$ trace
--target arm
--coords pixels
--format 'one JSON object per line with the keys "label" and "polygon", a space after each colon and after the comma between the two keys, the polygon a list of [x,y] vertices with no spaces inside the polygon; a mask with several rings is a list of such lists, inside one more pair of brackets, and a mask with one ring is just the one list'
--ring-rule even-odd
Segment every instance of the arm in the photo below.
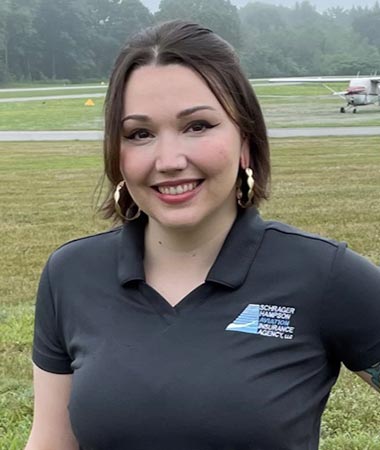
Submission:
{"label": "arm", "polygon": [[32,430],[27,444],[24,450],[78,450],[79,446],[74,436],[71,428],[67,406],[68,405],[71,388],[71,375],[65,375],[50,373],[43,370],[34,365],[33,373],[34,377],[34,416]]}
{"label": "arm", "polygon": [[367,369],[362,371],[356,372],[358,376],[359,376],[364,380],[377,391],[380,392],[380,362],[379,362]]}

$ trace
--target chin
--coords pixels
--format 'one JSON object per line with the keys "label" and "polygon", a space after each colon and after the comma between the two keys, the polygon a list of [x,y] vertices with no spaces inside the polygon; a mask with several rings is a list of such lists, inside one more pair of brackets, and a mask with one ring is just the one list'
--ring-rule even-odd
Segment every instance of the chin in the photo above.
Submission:
{"label": "chin", "polygon": [[202,224],[205,220],[207,216],[201,216],[197,214],[192,213],[183,211],[177,211],[172,214],[159,215],[155,216],[150,216],[150,218],[160,224],[160,226],[166,228],[176,230],[189,230],[193,229]]}
{"label": "chin", "polygon": [[177,230],[187,230],[189,231],[196,228],[196,227],[200,225],[200,222],[194,219],[190,220],[183,220],[179,219],[177,220],[169,220],[159,221],[160,225],[168,229]]}

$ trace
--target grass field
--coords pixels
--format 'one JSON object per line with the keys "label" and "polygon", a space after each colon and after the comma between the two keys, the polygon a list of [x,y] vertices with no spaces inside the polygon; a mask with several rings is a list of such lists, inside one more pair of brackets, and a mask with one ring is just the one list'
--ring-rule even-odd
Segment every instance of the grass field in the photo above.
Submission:
{"label": "grass field", "polygon": [[[380,122],[380,107],[376,105],[358,108],[358,114],[347,113],[342,115],[338,109],[346,104],[341,98],[332,95],[326,88],[321,85],[310,84],[306,85],[256,85],[255,90],[261,103],[268,127],[273,128],[340,126],[344,127],[357,126],[378,126]],[[95,130],[102,129],[103,121],[102,116],[103,98],[94,98],[95,106],[90,108],[84,105],[86,99],[39,100],[19,103],[0,103],[0,130]],[[57,87],[56,91],[35,91],[11,93],[0,91],[0,100],[14,97],[41,96],[79,94],[88,94],[89,99],[93,94],[104,92],[105,88],[76,90],[61,90]],[[337,90],[345,89],[346,83],[330,85]]]}
{"label": "grass field", "polygon": [[[32,412],[31,365],[30,358],[32,335],[34,297],[40,272],[50,252],[63,242],[76,237],[106,229],[109,225],[94,215],[93,204],[96,197],[94,191],[101,174],[101,160],[100,143],[0,143],[0,230],[2,238],[2,257],[0,261],[0,350],[2,355],[0,370],[0,450],[18,450],[23,448],[30,427]],[[380,181],[380,138],[290,139],[273,140],[273,197],[262,209],[263,217],[283,220],[307,230],[350,242],[352,248],[366,255],[376,263],[380,263],[380,202],[379,197]],[[333,392],[323,421],[321,450],[380,450],[380,397],[355,376],[343,370],[341,378]]]}
{"label": "grass field", "polygon": [[86,99],[81,98],[77,99],[50,100],[42,101],[25,102],[9,103],[0,103],[0,115],[4,118],[0,123],[0,130],[62,130],[99,130],[103,128],[103,119],[102,115],[103,107],[103,99],[99,98],[94,99],[95,106],[85,106]]}

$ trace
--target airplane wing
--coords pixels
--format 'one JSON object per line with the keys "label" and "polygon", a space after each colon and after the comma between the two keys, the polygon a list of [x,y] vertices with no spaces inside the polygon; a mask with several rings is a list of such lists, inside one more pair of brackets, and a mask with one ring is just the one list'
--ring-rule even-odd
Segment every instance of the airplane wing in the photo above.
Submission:
{"label": "airplane wing", "polygon": [[272,78],[268,80],[271,83],[323,83],[330,82],[328,83],[339,82],[349,82],[355,79],[368,79],[372,82],[376,83],[380,83],[380,76],[370,76],[366,77],[364,76],[334,76],[330,77],[326,76],[320,76],[318,77],[294,77],[276,78]]}
{"label": "airplane wing", "polygon": [[[267,81],[274,83],[323,83],[330,82],[328,83],[335,82],[347,82],[351,81],[354,77],[336,76],[330,77],[326,77],[323,76],[319,77],[296,77],[276,78],[272,78]],[[380,76],[375,78],[380,80]]]}

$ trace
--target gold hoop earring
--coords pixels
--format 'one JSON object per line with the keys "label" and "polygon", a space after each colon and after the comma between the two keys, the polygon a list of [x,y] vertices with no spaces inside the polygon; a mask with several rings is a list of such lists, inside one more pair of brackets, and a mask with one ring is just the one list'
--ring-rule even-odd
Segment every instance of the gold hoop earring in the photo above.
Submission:
{"label": "gold hoop earring", "polygon": [[255,182],[253,177],[253,173],[252,169],[248,167],[248,168],[245,169],[246,178],[246,182],[248,189],[246,195],[246,199],[244,202],[243,197],[244,195],[242,189],[242,179],[239,177],[237,184],[237,194],[236,192],[237,200],[238,204],[243,208],[247,208],[253,205],[254,193],[254,186]]}
{"label": "gold hoop earring", "polygon": [[[134,203],[127,209],[126,213],[125,218],[127,221],[132,221],[140,217],[141,211],[139,207]],[[133,214],[133,209],[136,208],[136,210]]]}
{"label": "gold hoop earring", "polygon": [[[134,203],[127,209],[126,214],[127,215],[124,215],[120,206],[120,202],[121,194],[122,189],[126,187],[126,184],[124,180],[120,181],[122,182],[119,182],[115,189],[113,197],[114,199],[114,204],[116,213],[123,219],[129,221],[135,220],[136,219],[140,216],[141,212],[140,208]],[[136,212],[132,214],[131,211],[132,211],[135,206],[138,210]]]}

